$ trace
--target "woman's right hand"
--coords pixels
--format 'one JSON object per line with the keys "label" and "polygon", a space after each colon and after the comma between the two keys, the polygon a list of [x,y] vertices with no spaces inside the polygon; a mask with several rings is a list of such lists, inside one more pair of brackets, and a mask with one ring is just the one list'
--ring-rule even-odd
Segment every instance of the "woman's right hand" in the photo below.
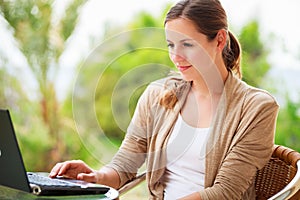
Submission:
{"label": "woman's right hand", "polygon": [[87,181],[88,182],[96,183],[98,180],[98,173],[87,165],[87,164],[80,160],[70,160],[72,161],[67,161],[59,163],[56,164],[52,169],[49,175],[49,177],[54,178],[58,176],[62,176],[68,178],[74,179]]}

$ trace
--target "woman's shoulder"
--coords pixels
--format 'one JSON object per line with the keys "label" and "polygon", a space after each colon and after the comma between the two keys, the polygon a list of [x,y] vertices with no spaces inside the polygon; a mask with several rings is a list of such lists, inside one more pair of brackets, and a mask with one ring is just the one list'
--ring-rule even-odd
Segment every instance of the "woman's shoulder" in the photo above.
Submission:
{"label": "woman's shoulder", "polygon": [[236,88],[234,90],[236,91],[232,94],[236,97],[238,96],[243,97],[246,103],[254,104],[254,105],[259,103],[260,104],[272,104],[276,106],[278,106],[277,100],[276,99],[271,93],[266,90],[262,89],[263,88],[254,87],[241,80],[236,77],[235,76],[233,81]]}
{"label": "woman's shoulder", "polygon": [[177,100],[181,100],[186,94],[188,90],[187,90],[190,86],[189,82],[186,81],[181,78],[181,76],[175,75],[170,75],[170,76],[151,82],[147,87],[144,92],[140,99],[144,102],[148,102],[149,105],[156,105],[159,101],[161,105],[161,102],[164,98],[170,94],[175,94]]}
{"label": "woman's shoulder", "polygon": [[271,93],[266,90],[260,88],[249,86],[247,94],[248,98],[252,98],[256,100],[257,101],[262,101],[266,102],[275,103],[277,104],[277,100],[275,98]]}
{"label": "woman's shoulder", "polygon": [[278,107],[278,103],[275,97],[268,91],[264,89],[256,87],[251,86],[244,82],[245,95],[245,99],[246,103],[256,105],[271,105],[277,107]]}
{"label": "woman's shoulder", "polygon": [[172,90],[177,89],[187,84],[187,83],[180,75],[176,74],[171,74],[173,75],[170,75],[161,79],[156,80],[152,82],[148,85],[147,90],[153,92],[163,92],[167,90]]}

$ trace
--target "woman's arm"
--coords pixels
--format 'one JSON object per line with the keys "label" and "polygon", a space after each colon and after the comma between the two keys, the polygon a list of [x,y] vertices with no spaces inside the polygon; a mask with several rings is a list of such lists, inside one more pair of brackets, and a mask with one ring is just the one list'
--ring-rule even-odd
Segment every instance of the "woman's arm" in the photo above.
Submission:
{"label": "woman's arm", "polygon": [[198,192],[194,192],[196,193],[193,193],[189,195],[179,199],[180,200],[202,200],[199,193]]}
{"label": "woman's arm", "polygon": [[106,185],[114,188],[117,189],[120,187],[120,179],[119,175],[114,169],[106,167],[102,167],[99,171],[96,171],[96,176],[97,178],[96,183]]}

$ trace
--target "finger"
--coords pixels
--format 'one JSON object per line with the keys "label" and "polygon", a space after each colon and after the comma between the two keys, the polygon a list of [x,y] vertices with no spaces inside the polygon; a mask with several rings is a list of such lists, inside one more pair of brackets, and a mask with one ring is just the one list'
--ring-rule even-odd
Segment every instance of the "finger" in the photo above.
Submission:
{"label": "finger", "polygon": [[[76,172],[74,175],[74,170],[69,170],[72,169],[73,162],[71,161],[67,161],[63,163],[60,168],[57,175],[61,176],[65,176],[71,178],[76,178],[77,174]],[[76,166],[76,163],[75,164]]]}
{"label": "finger", "polygon": [[53,178],[57,176],[61,168],[62,164],[63,163],[57,163],[52,169],[49,175],[49,177]]}
{"label": "finger", "polygon": [[94,173],[89,173],[87,174],[85,173],[81,173],[77,175],[77,179],[80,180],[82,180],[87,182],[96,183],[96,177]]}

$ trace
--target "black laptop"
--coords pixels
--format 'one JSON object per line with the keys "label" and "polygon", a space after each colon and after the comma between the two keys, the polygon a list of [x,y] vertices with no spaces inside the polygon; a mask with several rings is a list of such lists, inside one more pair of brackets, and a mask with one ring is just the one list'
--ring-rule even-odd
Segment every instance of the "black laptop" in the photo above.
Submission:
{"label": "black laptop", "polygon": [[0,173],[0,185],[9,187],[38,195],[43,195],[47,196],[54,195],[58,196],[65,195],[75,195],[98,194],[106,194],[114,192],[113,189],[107,186],[103,185],[89,183],[82,181],[66,179],[56,178],[58,179],[52,179],[46,176],[41,175],[40,173],[26,172],[21,154],[11,119],[9,111],[0,109],[0,164],[1,168]]}

